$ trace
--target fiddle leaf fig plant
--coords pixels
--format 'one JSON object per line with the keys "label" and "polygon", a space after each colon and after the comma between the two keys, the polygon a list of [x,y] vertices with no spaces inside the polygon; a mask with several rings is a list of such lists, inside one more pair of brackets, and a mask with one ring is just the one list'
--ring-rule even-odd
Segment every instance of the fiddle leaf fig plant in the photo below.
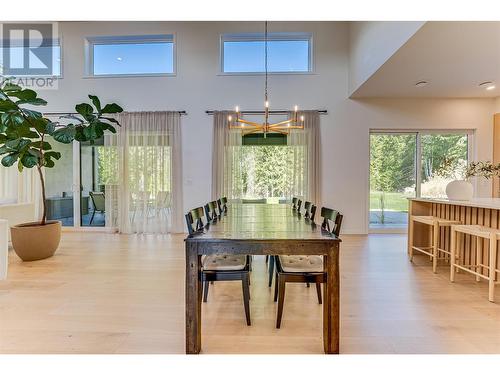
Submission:
{"label": "fiddle leaf fig plant", "polygon": [[43,211],[40,224],[45,226],[47,218],[45,183],[43,168],[54,168],[62,154],[52,149],[51,141],[69,144],[75,140],[79,142],[91,142],[103,136],[106,131],[116,133],[115,125],[120,125],[118,121],[109,116],[124,111],[119,105],[113,103],[102,106],[98,97],[94,95],[88,95],[92,104],[82,103],[75,106],[76,115],[63,116],[70,122],[65,124],[51,120],[43,115],[40,111],[34,110],[37,106],[44,106],[48,103],[37,95],[34,90],[26,89],[11,83],[8,79],[0,82],[0,152],[1,164],[5,167],[10,167],[17,163],[18,170],[22,172],[24,168],[37,168],[40,180],[43,206]]}

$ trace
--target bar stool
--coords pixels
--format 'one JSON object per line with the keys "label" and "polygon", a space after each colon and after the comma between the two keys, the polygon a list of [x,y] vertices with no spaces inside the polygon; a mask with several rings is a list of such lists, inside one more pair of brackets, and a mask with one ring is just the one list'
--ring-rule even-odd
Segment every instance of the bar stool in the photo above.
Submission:
{"label": "bar stool", "polygon": [[[451,252],[439,247],[440,239],[440,228],[445,227],[451,227],[452,225],[461,224],[461,222],[459,221],[444,219],[433,216],[410,216],[409,253],[410,261],[413,261],[413,252],[417,251],[427,255],[432,259],[433,265],[433,272],[437,273],[437,263],[438,259],[446,259],[438,257],[440,253],[451,255]],[[432,242],[431,246],[423,247],[414,246],[413,239],[414,223],[416,222],[431,226],[432,236]]]}
{"label": "bar stool", "polygon": [[[500,273],[500,269],[497,268],[497,255],[498,250],[497,243],[500,238],[500,230],[479,225],[453,225],[451,228],[451,260],[450,281],[454,282],[455,276],[455,272],[459,269],[470,273],[476,276],[476,281],[480,281],[481,277],[489,281],[489,301],[494,303],[494,291],[496,280],[496,273]],[[476,237],[476,264],[458,264],[456,259],[460,260],[456,254],[457,252],[456,246],[457,238],[461,234],[467,234]],[[489,240],[489,264],[483,264],[482,240]],[[482,269],[488,269],[488,277],[482,274]]]}

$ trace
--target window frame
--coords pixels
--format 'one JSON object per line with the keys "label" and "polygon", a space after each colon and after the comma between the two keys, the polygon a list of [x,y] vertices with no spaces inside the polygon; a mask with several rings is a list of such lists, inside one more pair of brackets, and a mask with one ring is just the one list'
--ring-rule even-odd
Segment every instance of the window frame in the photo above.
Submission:
{"label": "window frame", "polygon": [[[177,40],[175,33],[167,33],[169,34],[127,35],[120,35],[114,36],[106,35],[87,37],[85,37],[84,50],[85,48],[85,67],[84,78],[89,78],[142,77],[172,77],[177,75]],[[106,74],[98,75],[94,74],[94,45],[111,44],[140,44],[153,43],[155,42],[160,43],[164,42],[172,43],[172,60],[173,73],[130,73],[122,74],[118,73],[114,74]]]}
{"label": "window frame", "polygon": [[[307,40],[309,44],[308,53],[308,71],[268,71],[268,75],[310,75],[315,74],[314,55],[314,46],[313,33],[307,32],[276,32],[274,33],[268,33],[268,41],[288,41]],[[220,35],[219,44],[219,70],[218,75],[230,76],[233,75],[239,76],[252,75],[264,75],[266,72],[224,72],[224,42],[264,41],[265,37],[264,33],[226,33]]]}

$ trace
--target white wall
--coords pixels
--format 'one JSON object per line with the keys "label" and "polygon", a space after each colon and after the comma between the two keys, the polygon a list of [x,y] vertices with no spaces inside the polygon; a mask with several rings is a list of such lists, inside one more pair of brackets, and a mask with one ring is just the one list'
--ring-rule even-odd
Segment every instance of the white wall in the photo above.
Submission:
{"label": "white wall", "polygon": [[[263,76],[219,76],[219,34],[229,32],[261,32],[263,23],[185,22],[142,23],[136,22],[110,22],[96,23],[73,22],[59,24],[63,35],[64,75],[57,91],[46,91],[43,95],[49,102],[49,111],[69,111],[89,93],[98,94],[103,102],[116,101],[128,111],[153,110],[186,110],[189,115],[182,118],[183,141],[184,209],[200,205],[210,199],[212,118],[204,113],[206,109],[229,109],[238,104],[245,109],[262,109],[263,99]],[[314,39],[315,75],[274,75],[270,77],[270,101],[273,108],[283,109],[298,104],[305,109],[328,109],[328,115],[321,117],[323,156],[323,204],[339,208],[345,215],[344,233],[367,233],[367,213],[369,149],[369,128],[472,128],[477,129],[478,153],[480,157],[491,157],[491,120],[494,104],[493,99],[471,100],[370,100],[356,101],[348,99],[349,41],[348,23],[339,22],[273,23],[269,25],[270,31],[290,31],[313,32]],[[155,34],[176,32],[177,42],[177,76],[171,77],[113,78],[83,78],[84,66],[84,36]],[[482,187],[481,195],[487,194],[488,187]]]}
{"label": "white wall", "polygon": [[350,96],[357,89],[373,74],[405,43],[422,27],[425,22],[417,21],[359,21],[357,22],[351,22],[349,26],[349,92]]}
{"label": "white wall", "polygon": [[498,98],[495,98],[494,111],[494,113],[500,113],[500,97],[496,97]]}

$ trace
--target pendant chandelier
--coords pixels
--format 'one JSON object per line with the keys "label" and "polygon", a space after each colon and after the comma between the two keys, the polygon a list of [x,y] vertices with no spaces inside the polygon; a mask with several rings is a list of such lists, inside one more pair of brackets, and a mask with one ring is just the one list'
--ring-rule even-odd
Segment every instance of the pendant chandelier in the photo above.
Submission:
{"label": "pendant chandelier", "polygon": [[264,102],[264,120],[262,123],[249,121],[242,118],[242,111],[241,113],[238,106],[235,107],[236,117],[229,115],[228,118],[229,129],[241,129],[244,136],[245,135],[255,133],[263,133],[265,138],[267,133],[277,133],[287,135],[291,129],[304,129],[304,116],[298,116],[298,106],[295,104],[293,118],[275,123],[270,123],[269,120],[270,113],[268,95],[268,22],[265,20],[265,32],[264,36],[265,48],[264,54],[265,62],[265,79]]}

